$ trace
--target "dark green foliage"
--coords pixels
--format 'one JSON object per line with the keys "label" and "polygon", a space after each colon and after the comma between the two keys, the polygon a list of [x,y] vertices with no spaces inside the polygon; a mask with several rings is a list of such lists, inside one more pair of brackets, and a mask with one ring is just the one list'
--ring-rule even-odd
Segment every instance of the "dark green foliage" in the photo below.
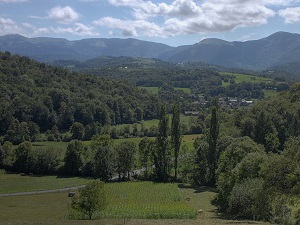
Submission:
{"label": "dark green foliage", "polygon": [[[142,118],[147,119],[157,118],[158,106],[157,98],[146,91],[135,88],[132,86],[123,82],[110,81],[103,78],[87,75],[82,75],[62,69],[49,66],[45,64],[34,61],[26,57],[22,57],[0,52],[0,99],[1,103],[0,108],[0,135],[3,136],[7,133],[6,140],[18,144],[25,140],[34,141],[38,136],[39,131],[44,132],[51,129],[56,125],[59,131],[69,129],[75,121],[87,126],[96,121],[103,125],[108,124],[134,123]],[[52,135],[50,139],[56,139]]]}
{"label": "dark green foliage", "polygon": [[140,165],[143,168],[145,168],[144,176],[147,180],[148,176],[148,173],[149,167],[153,165],[153,155],[154,147],[156,147],[156,145],[155,141],[151,140],[147,137],[144,137],[140,142],[138,148],[138,153]]}
{"label": "dark green foliage", "polygon": [[13,165],[13,169],[16,171],[23,173],[31,172],[31,170],[33,162],[33,155],[32,144],[29,142],[22,142],[15,150],[15,160]]}
{"label": "dark green foliage", "polygon": [[179,152],[182,139],[182,135],[180,123],[180,115],[179,106],[177,103],[173,108],[172,122],[171,127],[171,136],[172,146],[174,150],[174,169],[175,173],[174,177],[176,181],[177,180],[177,176],[178,162]]}
{"label": "dark green foliage", "polygon": [[73,197],[71,205],[71,208],[82,213],[82,218],[76,218],[79,219],[83,219],[87,217],[90,221],[95,213],[105,209],[106,208],[108,203],[107,204],[104,188],[104,183],[96,180],[92,182],[86,185],[86,187],[79,190],[79,196],[77,196]]}
{"label": "dark green foliage", "polygon": [[64,161],[65,162],[64,167],[64,172],[67,176],[68,175],[76,176],[80,174],[83,164],[82,158],[83,150],[84,149],[83,146],[82,142],[79,140],[74,140],[69,143],[65,154]]}
{"label": "dark green foliage", "polygon": [[33,160],[31,172],[35,173],[33,174],[46,175],[53,174],[57,173],[59,164],[61,159],[61,154],[60,149],[58,149],[53,147],[49,147],[46,149],[38,149],[33,152]]}
{"label": "dark green foliage", "polygon": [[74,139],[83,140],[84,136],[84,128],[83,124],[80,123],[80,122],[76,122],[71,126],[70,131],[72,135],[72,139]]}
{"label": "dark green foliage", "polygon": [[244,173],[243,174],[243,169],[249,167],[250,170],[253,170],[253,173],[258,173],[255,170],[256,166],[252,166],[252,162],[248,164],[245,161],[245,167],[240,164],[247,155],[251,153],[256,153],[263,154],[264,150],[261,146],[257,145],[253,140],[248,137],[244,137],[240,138],[236,138],[226,149],[220,156],[218,164],[217,173],[217,183],[218,194],[217,201],[221,211],[225,211],[228,207],[228,198],[236,182],[241,182],[241,180],[237,180],[238,177],[242,179],[247,178],[247,173],[246,173],[246,178]]}
{"label": "dark green foliage", "polygon": [[260,179],[248,179],[241,182],[243,183],[238,183],[234,186],[228,199],[229,204],[228,213],[237,217],[251,219],[255,218],[260,219],[269,219],[269,213],[271,210],[271,204],[270,197],[268,192],[264,186],[264,181]]}
{"label": "dark green foliage", "polygon": [[127,179],[131,178],[130,177],[130,173],[132,170],[134,166],[136,151],[136,147],[135,143],[129,141],[126,141],[122,142],[115,147],[116,157],[116,171],[121,179],[125,179],[127,174]]}
{"label": "dark green foliage", "polygon": [[161,182],[165,182],[169,179],[170,162],[169,139],[168,141],[169,131],[169,123],[168,125],[169,118],[167,114],[166,115],[166,110],[164,105],[161,106],[159,125],[158,126],[158,134],[156,138],[157,145],[156,149],[153,153],[154,156],[155,172],[156,179]]}
{"label": "dark green foliage", "polygon": [[96,135],[92,137],[91,143],[91,147],[93,154],[94,152],[93,167],[93,172],[95,177],[100,178],[100,180],[104,181],[108,181],[112,176],[114,172],[115,168],[115,160],[116,156],[115,151],[113,147],[113,141],[109,135]]}
{"label": "dark green foliage", "polygon": [[217,163],[218,157],[217,144],[219,133],[219,119],[218,110],[217,106],[213,106],[212,109],[211,114],[211,118],[209,130],[208,139],[209,150],[208,155],[208,165],[211,172],[211,180],[208,182],[212,185],[214,185],[216,181],[215,172],[216,174]]}

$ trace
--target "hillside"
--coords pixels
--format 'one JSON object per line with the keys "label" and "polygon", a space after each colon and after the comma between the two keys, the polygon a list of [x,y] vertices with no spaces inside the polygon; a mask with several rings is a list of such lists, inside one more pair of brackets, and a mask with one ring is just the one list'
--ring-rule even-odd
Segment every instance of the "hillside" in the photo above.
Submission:
{"label": "hillside", "polygon": [[77,121],[86,126],[96,122],[102,126],[106,124],[114,124],[131,123],[145,119],[155,118],[157,116],[158,100],[147,92],[136,88],[123,82],[118,82],[99,77],[88,75],[83,75],[47,65],[43,63],[39,63],[26,57],[22,57],[0,52],[0,121],[1,127],[0,132],[0,136],[7,134],[24,122],[25,127],[30,124],[42,132],[51,129],[55,126],[60,130],[66,130]]}
{"label": "hillside", "polygon": [[28,38],[18,35],[10,35],[0,36],[0,51],[8,51],[18,54],[28,56],[39,61],[48,62],[59,60],[71,60],[84,61],[98,57],[103,56],[115,57],[154,58],[174,63],[201,62],[232,68],[237,68],[257,70],[265,69],[287,63],[300,62],[300,34],[295,34],[283,32],[277,32],[265,38],[242,42],[229,42],[224,40],[213,38],[203,40],[198,43],[191,45],[184,45],[176,47],[172,47],[164,44],[133,39],[120,39],[114,38],[110,39],[100,38],[94,38],[71,41],[59,38]]}

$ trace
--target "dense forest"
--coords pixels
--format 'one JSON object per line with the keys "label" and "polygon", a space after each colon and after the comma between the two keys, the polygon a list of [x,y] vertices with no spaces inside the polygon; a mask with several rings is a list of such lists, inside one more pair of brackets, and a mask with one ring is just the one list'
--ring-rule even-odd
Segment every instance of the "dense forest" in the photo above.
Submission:
{"label": "dense forest", "polygon": [[[0,54],[0,98],[1,102],[0,109],[0,136],[14,143],[19,143],[23,140],[34,140],[34,136],[38,131],[45,132],[52,129],[61,131],[68,130],[76,121],[84,126],[93,125],[102,126],[108,124],[114,124],[133,123],[138,121],[156,118],[158,111],[158,99],[146,91],[132,87],[132,85],[89,75],[83,75],[63,69],[36,62],[26,57],[22,57],[5,52]],[[91,137],[95,133],[90,133]]]}

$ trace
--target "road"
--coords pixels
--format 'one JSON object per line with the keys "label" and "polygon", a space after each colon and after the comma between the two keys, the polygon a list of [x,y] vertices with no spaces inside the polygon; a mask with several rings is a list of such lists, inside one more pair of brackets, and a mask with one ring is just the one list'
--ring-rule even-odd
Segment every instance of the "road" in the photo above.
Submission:
{"label": "road", "polygon": [[72,187],[68,188],[55,189],[51,190],[32,191],[28,192],[9,193],[5,194],[0,194],[0,197],[17,196],[28,195],[30,195],[42,194],[49,193],[54,193],[65,192],[80,189],[78,188],[82,188],[86,186],[85,185],[81,185],[81,186]]}

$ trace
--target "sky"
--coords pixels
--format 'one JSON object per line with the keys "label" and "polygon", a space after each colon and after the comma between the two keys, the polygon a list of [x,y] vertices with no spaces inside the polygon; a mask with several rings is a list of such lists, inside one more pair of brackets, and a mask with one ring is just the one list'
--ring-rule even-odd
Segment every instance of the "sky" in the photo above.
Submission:
{"label": "sky", "polygon": [[131,38],[162,43],[172,46],[176,46],[196,43],[206,38],[218,38],[229,41],[245,41],[263,38],[279,31],[284,31],[294,33],[300,33],[300,0],[0,0],[0,36],[8,34],[18,34],[28,37],[50,37],[65,38],[69,40],[77,40],[87,38]]}

